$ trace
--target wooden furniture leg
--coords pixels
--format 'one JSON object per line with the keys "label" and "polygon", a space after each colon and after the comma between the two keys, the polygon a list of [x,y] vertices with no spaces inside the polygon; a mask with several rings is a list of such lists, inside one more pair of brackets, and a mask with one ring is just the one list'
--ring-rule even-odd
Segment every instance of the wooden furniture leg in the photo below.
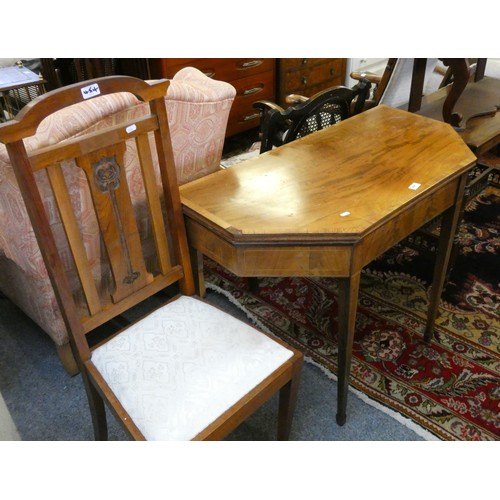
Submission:
{"label": "wooden furniture leg", "polygon": [[424,84],[427,61],[427,59],[423,58],[415,58],[414,61],[414,65],[412,75],[412,82],[410,90],[410,94],[408,106],[408,112],[415,112],[419,110],[421,106]]}
{"label": "wooden furniture leg", "polygon": [[338,380],[337,411],[336,420],[339,425],[344,425],[346,418],[346,411],[350,369],[352,354],[352,348],[354,335],[358,296],[361,272],[357,273],[348,278],[340,278],[338,306],[339,306],[338,323]]}
{"label": "wooden furniture leg", "polygon": [[424,334],[424,339],[427,343],[432,340],[435,321],[438,313],[440,299],[447,274],[448,266],[454,243],[454,238],[461,218],[464,193],[465,186],[467,178],[467,172],[461,178],[457,191],[455,203],[443,213],[442,217],[439,241],[435,263],[432,286],[430,294],[426,327]]}
{"label": "wooden furniture leg", "polygon": [[204,298],[206,294],[206,290],[204,278],[203,263],[203,254],[198,251],[194,248],[190,246],[190,257],[192,265],[193,276],[195,285],[195,293],[199,296]]}
{"label": "wooden furniture leg", "polygon": [[96,441],[106,441],[108,438],[107,420],[104,401],[96,387],[92,383],[88,375],[83,368],[81,371],[85,389],[88,397],[89,405],[94,431],[94,437]]}
{"label": "wooden furniture leg", "polygon": [[442,112],[444,121],[455,127],[459,127],[463,117],[459,113],[453,112],[454,107],[465,88],[469,79],[470,73],[467,60],[462,58],[460,59],[442,59],[443,64],[450,67],[453,77],[453,83],[450,91],[444,102]]}
{"label": "wooden furniture leg", "polygon": [[62,365],[68,374],[73,376],[80,372],[78,367],[71,348],[70,343],[67,343],[61,346],[57,346],[57,353]]}
{"label": "wooden furniture leg", "polygon": [[300,363],[295,366],[294,374],[289,382],[280,390],[279,397],[279,411],[278,418],[277,439],[281,441],[288,440],[289,438],[292,423],[293,411],[291,411],[296,405],[301,374],[303,363]]}

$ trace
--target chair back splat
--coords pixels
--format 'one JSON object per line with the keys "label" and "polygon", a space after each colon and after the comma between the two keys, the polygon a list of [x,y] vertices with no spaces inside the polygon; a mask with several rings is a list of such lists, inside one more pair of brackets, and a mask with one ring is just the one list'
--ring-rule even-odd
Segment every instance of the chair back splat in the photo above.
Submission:
{"label": "chair back splat", "polygon": [[[24,200],[38,238],[46,266],[54,285],[63,297],[61,307],[68,311],[65,316],[82,318],[81,327],[86,333],[130,307],[130,303],[139,301],[182,278],[187,292],[192,293],[192,281],[185,237],[182,233],[182,213],[173,210],[167,226],[163,225],[158,189],[162,186],[156,180],[148,134],[153,132],[158,152],[157,159],[167,187],[163,193],[167,207],[179,206],[179,199],[172,200],[175,190],[168,189],[176,185],[175,174],[169,141],[169,132],[163,98],[169,82],[153,87],[142,81],[124,77],[96,79],[87,87],[77,84],[45,95],[22,111],[14,121],[1,128],[1,138],[6,144]],[[136,122],[123,124],[40,149],[29,154],[24,148],[23,139],[35,133],[38,126],[45,116],[71,103],[79,102],[87,98],[87,93],[108,94],[115,86],[132,93],[142,100],[150,101],[152,113]],[[65,182],[62,164],[70,161],[84,172],[87,179],[114,286],[109,299],[101,297],[90,272],[92,267],[86,258],[85,247],[78,220]],[[66,268],[59,253],[59,242],[52,232],[35,176],[40,177],[43,170],[46,174],[57,204],[57,214],[50,215],[60,217],[67,239],[88,311],[84,313],[72,297],[76,295],[65,272]],[[147,271],[133,203],[144,205],[147,199],[161,271],[155,276]],[[127,180],[123,162],[126,143],[130,139],[135,141],[142,168],[145,196],[143,200],[132,200],[129,183],[137,180]],[[170,240],[174,247],[169,251],[167,233],[175,235]],[[75,303],[75,309],[70,315],[70,303]],[[67,328],[75,329],[74,323]]]}
{"label": "chair back splat", "polygon": [[[219,439],[227,434],[277,390],[281,390],[278,438],[288,438],[302,360],[301,354],[198,299],[193,297],[194,285],[164,98],[169,84],[166,79],[153,84],[131,77],[111,76],[71,85],[45,94],[28,104],[15,119],[0,126],[0,141],[5,144],[49,275],[70,336],[75,357],[84,380],[97,439],[107,439],[104,401],[108,404],[131,437],[138,439]],[[116,92],[129,92],[149,105],[149,114],[117,124],[110,124],[58,143],[38,148],[26,147],[25,139],[34,135],[45,117],[68,106]],[[89,341],[90,333],[166,288],[167,303],[94,347]],[[68,189],[68,176],[83,176],[92,202],[92,210],[83,211],[74,189]],[[125,160],[126,148],[136,148],[140,169],[130,176]],[[98,246],[103,257],[98,265],[88,259],[87,245]],[[56,206],[47,206],[45,193],[51,190]],[[246,356],[253,351],[258,362],[245,364]],[[182,355],[191,369],[187,375]],[[209,349],[217,351],[217,356],[210,356]],[[258,365],[254,378],[249,372]]]}

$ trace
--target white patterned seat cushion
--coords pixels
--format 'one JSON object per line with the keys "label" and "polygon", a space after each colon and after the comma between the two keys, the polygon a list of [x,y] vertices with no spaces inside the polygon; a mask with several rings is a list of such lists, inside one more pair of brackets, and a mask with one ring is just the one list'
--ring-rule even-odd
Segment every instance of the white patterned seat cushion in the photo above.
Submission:
{"label": "white patterned seat cushion", "polygon": [[92,352],[92,361],[147,440],[190,440],[206,427],[292,356],[292,352],[250,326],[222,311],[196,298],[183,296],[152,313]]}

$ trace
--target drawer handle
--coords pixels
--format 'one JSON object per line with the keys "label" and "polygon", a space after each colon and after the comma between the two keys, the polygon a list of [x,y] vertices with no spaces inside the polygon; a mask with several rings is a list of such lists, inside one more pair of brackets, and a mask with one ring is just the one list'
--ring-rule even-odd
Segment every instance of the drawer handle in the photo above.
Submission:
{"label": "drawer handle", "polygon": [[307,80],[308,81],[307,77],[303,76],[302,78],[301,76],[301,81],[303,85],[307,84]]}
{"label": "drawer handle", "polygon": [[253,88],[245,89],[242,94],[243,95],[249,95],[254,94],[261,91],[263,88],[263,86],[258,86]]}
{"label": "drawer handle", "polygon": [[262,60],[253,60],[251,61],[246,62],[242,64],[241,63],[241,67],[245,69],[249,68],[262,64]]}
{"label": "drawer handle", "polygon": [[302,59],[302,64],[305,65],[308,63],[308,59]]}
{"label": "drawer handle", "polygon": [[335,68],[331,68],[330,71],[330,75],[332,76],[336,76],[336,72]]}
{"label": "drawer handle", "polygon": [[260,113],[252,113],[254,114],[246,115],[243,117],[243,121],[249,121],[258,118],[260,118]]}

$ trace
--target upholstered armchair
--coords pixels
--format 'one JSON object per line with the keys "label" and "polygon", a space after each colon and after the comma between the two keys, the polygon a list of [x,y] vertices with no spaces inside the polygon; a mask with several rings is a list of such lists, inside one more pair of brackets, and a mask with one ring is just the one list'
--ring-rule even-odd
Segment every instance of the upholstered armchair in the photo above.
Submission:
{"label": "upholstered armchair", "polygon": [[[11,300],[45,331],[55,343],[60,358],[66,370],[73,375],[77,371],[69,344],[69,340],[41,254],[24,206],[5,146],[0,143],[0,291]],[[178,182],[182,184],[215,171],[219,168],[228,117],[236,91],[230,84],[210,79],[195,68],[186,68],[176,73],[165,96]],[[80,134],[118,123],[127,118],[144,116],[148,111],[147,107],[130,94],[125,93],[97,97],[62,110],[43,121],[27,144],[29,151],[35,151],[54,143],[68,141]],[[90,194],[81,188],[84,184],[81,171],[73,164],[67,164],[64,174],[70,189],[78,190],[79,209],[81,214],[80,228],[84,238],[86,250],[93,262],[93,272],[100,273],[100,245],[95,236],[95,222],[86,218],[86,207],[91,201]],[[136,148],[132,144],[125,153],[125,162],[139,168]],[[54,200],[47,196],[45,201],[54,225],[60,224]],[[135,197],[140,198],[140,186],[137,186]],[[129,182],[134,185],[133,171]],[[46,178],[39,182],[48,182]],[[68,265],[72,264],[69,256]]]}

